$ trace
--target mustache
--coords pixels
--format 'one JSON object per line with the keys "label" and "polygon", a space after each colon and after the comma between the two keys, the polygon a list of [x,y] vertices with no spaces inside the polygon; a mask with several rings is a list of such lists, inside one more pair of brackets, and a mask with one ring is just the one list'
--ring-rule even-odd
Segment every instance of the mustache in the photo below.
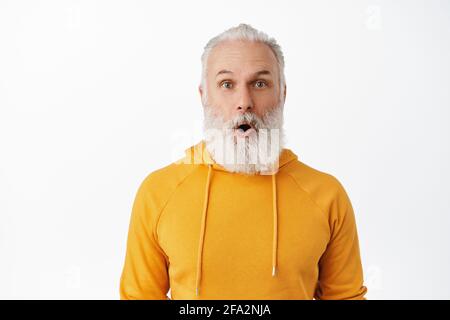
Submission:
{"label": "mustache", "polygon": [[222,130],[231,129],[235,129],[241,125],[247,124],[257,130],[266,128],[267,126],[264,119],[270,113],[268,112],[265,116],[261,117],[256,114],[252,112],[247,112],[238,115],[229,120],[225,121],[223,115],[219,114],[214,114],[212,107],[206,107],[204,111],[205,111],[205,119],[207,123],[209,123],[208,127],[213,127],[217,129],[224,129]]}
{"label": "mustache", "polygon": [[234,118],[226,122],[225,122],[223,127],[226,129],[234,129],[244,124],[247,124],[256,129],[259,129],[264,128],[264,122],[262,118],[251,112],[246,112],[246,113],[235,116]]}

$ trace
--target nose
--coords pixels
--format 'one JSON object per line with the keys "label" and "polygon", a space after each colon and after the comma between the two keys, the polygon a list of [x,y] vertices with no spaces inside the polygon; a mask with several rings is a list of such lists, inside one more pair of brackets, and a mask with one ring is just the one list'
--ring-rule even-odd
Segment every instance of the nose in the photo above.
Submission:
{"label": "nose", "polygon": [[253,101],[250,93],[249,92],[248,88],[242,88],[235,108],[235,112],[241,114],[251,110],[253,107]]}
{"label": "nose", "polygon": [[252,109],[252,106],[250,105],[238,105],[237,110],[238,112],[243,113],[244,113]]}

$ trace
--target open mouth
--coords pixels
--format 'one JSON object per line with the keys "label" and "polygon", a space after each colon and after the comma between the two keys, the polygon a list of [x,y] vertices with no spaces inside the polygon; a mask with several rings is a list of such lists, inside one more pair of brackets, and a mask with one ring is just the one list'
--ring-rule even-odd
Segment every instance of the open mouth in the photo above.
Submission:
{"label": "open mouth", "polygon": [[241,124],[235,127],[236,130],[242,130],[242,132],[245,132],[250,129],[253,128],[250,124],[246,123],[242,123],[244,124]]}
{"label": "open mouth", "polygon": [[252,127],[248,124],[242,124],[237,127],[237,128],[244,131],[244,132],[250,129]]}

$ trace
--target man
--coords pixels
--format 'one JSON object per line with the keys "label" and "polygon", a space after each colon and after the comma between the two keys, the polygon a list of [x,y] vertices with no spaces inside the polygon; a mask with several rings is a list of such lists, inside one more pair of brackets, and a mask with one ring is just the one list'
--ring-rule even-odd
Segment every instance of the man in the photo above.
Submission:
{"label": "man", "polygon": [[363,285],[363,276],[355,218],[351,203],[342,185],[334,176],[314,169],[301,162],[291,150],[284,148],[283,111],[286,92],[283,53],[275,40],[243,23],[228,30],[209,41],[202,56],[202,79],[199,89],[204,110],[204,140],[187,149],[185,157],[148,175],[138,190],[133,207],[129,229],[125,262],[120,283],[120,299],[167,299],[169,288],[173,299],[364,299],[368,288]]}

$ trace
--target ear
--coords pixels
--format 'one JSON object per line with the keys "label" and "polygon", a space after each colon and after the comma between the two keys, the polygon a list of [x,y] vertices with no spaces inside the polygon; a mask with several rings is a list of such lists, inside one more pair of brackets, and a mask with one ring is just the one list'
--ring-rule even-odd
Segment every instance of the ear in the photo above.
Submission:
{"label": "ear", "polygon": [[203,97],[203,90],[201,85],[199,85],[198,88],[201,98]]}
{"label": "ear", "polygon": [[285,84],[284,91],[284,102],[286,99],[287,85],[286,86]]}

